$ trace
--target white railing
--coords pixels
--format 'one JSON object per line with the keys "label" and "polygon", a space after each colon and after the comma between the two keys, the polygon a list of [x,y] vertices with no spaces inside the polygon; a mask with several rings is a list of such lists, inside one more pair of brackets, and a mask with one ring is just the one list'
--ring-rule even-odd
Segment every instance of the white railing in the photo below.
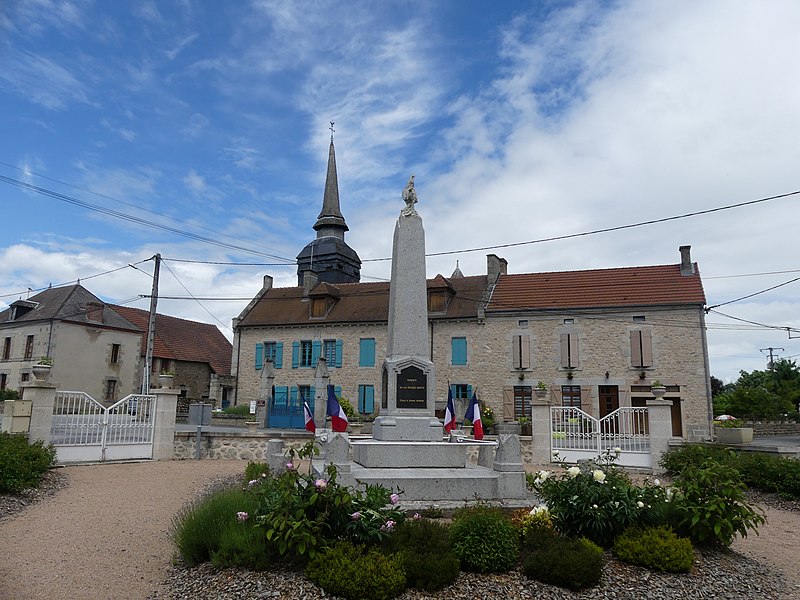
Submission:
{"label": "white railing", "polygon": [[51,442],[56,445],[70,446],[75,445],[101,444],[103,432],[102,422],[105,411],[103,405],[84,392],[61,391],[56,394],[51,429]]}
{"label": "white railing", "polygon": [[636,466],[648,466],[650,461],[650,444],[648,414],[647,407],[624,407],[616,410],[601,419],[597,419],[575,407],[551,407],[551,448],[558,451],[570,463],[582,458],[593,458],[606,450],[620,448],[620,464]]}

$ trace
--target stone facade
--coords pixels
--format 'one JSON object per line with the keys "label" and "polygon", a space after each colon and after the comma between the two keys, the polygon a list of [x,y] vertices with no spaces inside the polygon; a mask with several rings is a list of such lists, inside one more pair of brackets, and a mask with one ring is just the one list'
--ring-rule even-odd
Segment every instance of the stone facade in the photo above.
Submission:
{"label": "stone facade", "polygon": [[[581,388],[583,410],[596,417],[600,414],[599,386],[617,387],[620,408],[653,397],[649,390],[650,381],[658,379],[668,387],[667,399],[680,398],[680,429],[685,440],[702,440],[708,437],[709,410],[706,363],[704,358],[703,315],[699,308],[643,308],[634,309],[555,312],[546,315],[519,313],[514,316],[432,323],[429,327],[433,362],[437,373],[435,395],[439,410],[446,404],[448,384],[465,384],[477,389],[478,396],[492,408],[498,421],[512,421],[518,417],[509,402],[515,386],[535,386],[539,380],[547,383],[551,403],[561,404],[561,386],[577,386]],[[330,368],[331,383],[341,387],[342,394],[356,406],[359,385],[374,385],[376,406],[378,407],[382,361],[385,356],[387,328],[384,324],[276,328],[254,328],[241,331],[238,404],[257,399],[261,373],[255,367],[255,346],[265,341],[282,342],[285,350],[282,367],[275,370],[275,386],[314,385],[314,368],[292,368],[290,352],[294,341],[338,339],[342,341],[342,368]],[[631,364],[630,332],[644,329],[651,333],[653,365],[645,368]],[[560,335],[566,332],[576,334],[579,346],[579,364],[573,368],[561,367]],[[515,369],[512,363],[512,341],[519,333],[528,336],[531,351],[529,368]],[[359,367],[359,341],[362,337],[376,339],[375,367]],[[465,337],[467,341],[467,365],[452,365],[452,337]],[[467,409],[463,400],[455,407],[459,416]],[[564,319],[573,319],[573,324],[564,325]]]}

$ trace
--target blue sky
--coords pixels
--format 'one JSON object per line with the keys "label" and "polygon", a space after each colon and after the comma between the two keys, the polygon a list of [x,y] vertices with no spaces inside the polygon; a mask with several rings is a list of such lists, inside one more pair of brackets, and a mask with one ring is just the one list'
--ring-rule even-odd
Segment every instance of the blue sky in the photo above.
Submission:
{"label": "blue sky", "polygon": [[[165,261],[161,294],[251,298],[268,272],[280,287],[296,284],[294,258],[309,240],[322,201],[330,122],[334,123],[342,211],[351,229],[346,239],[363,260],[391,256],[391,234],[408,174],[414,173],[430,253],[527,241],[629,224],[720,207],[800,190],[800,79],[797,75],[799,4],[791,0],[755,2],[328,2],[211,1],[135,2],[8,0],[0,4],[0,197],[5,234],[0,242],[0,309],[27,289],[77,280],[105,300],[147,308],[152,261],[87,280],[88,276],[161,254],[167,259],[269,263],[258,267]],[[497,249],[512,273],[677,263],[679,245],[689,244],[702,272],[709,306],[725,302],[798,278],[799,195],[735,209],[598,235]],[[753,326],[712,313],[708,316],[712,373],[729,381],[742,369],[765,368],[764,347],[781,347],[780,356],[798,357],[800,344],[784,330]],[[767,325],[800,328],[799,281],[717,309],[732,316]],[[159,312],[215,323],[225,332],[247,301],[161,300]],[[429,257],[428,274],[451,274],[457,259],[464,274],[486,273],[485,251]],[[187,233],[189,237],[74,205],[72,199]],[[367,261],[361,271],[366,281],[389,277],[389,261]],[[39,194],[13,181],[40,187],[59,196]]]}

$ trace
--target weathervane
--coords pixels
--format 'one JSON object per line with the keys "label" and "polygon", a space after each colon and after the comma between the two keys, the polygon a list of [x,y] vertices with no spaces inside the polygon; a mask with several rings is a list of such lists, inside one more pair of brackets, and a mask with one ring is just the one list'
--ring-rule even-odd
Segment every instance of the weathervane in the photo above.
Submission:
{"label": "weathervane", "polygon": [[334,135],[333,135],[335,131],[334,128],[334,122],[332,121],[330,121],[330,126],[329,128],[331,132],[331,142],[335,141],[334,140]]}

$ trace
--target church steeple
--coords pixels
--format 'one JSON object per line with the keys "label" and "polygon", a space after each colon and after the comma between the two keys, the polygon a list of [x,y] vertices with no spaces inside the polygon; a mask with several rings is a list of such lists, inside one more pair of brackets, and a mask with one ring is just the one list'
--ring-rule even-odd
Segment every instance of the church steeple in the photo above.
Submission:
{"label": "church steeple", "polygon": [[[338,283],[352,283],[359,282],[361,261],[356,252],[345,243],[344,236],[349,229],[341,212],[333,135],[331,135],[327,170],[322,209],[313,227],[316,232],[316,239],[307,245],[297,257],[298,286],[303,286],[305,272],[314,272],[319,282]],[[331,131],[333,134],[333,122],[331,122]]]}
{"label": "church steeple", "polygon": [[333,236],[344,240],[344,233],[349,229],[340,210],[338,183],[334,144],[331,138],[322,209],[314,226],[318,237]]}

